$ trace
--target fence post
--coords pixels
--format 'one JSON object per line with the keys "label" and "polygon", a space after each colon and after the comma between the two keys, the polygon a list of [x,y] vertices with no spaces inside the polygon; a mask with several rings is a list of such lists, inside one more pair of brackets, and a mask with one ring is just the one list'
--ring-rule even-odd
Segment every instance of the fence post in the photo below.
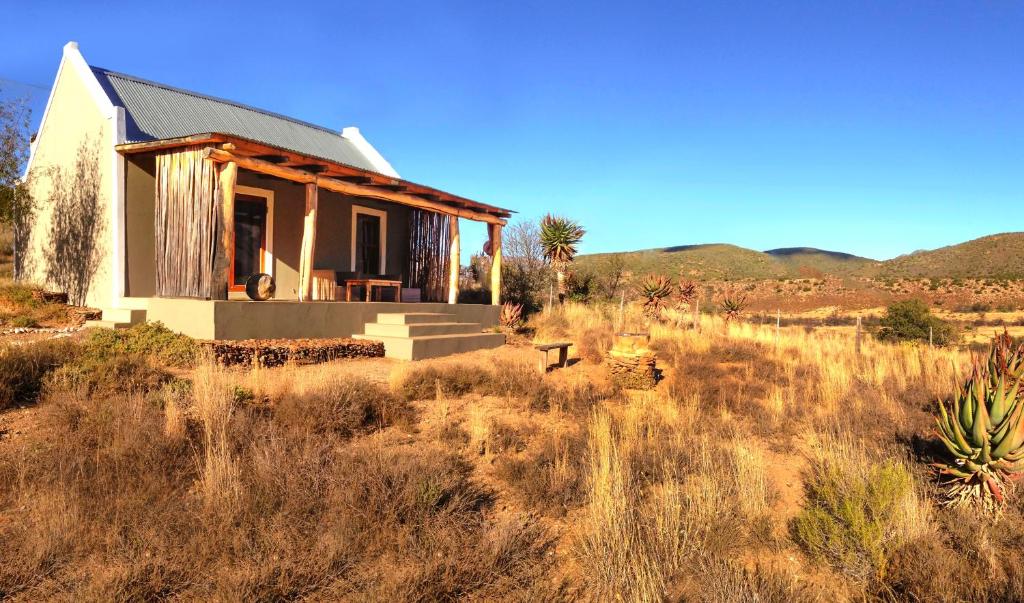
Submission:
{"label": "fence post", "polygon": [[933,347],[933,327],[929,325],[929,347]]}
{"label": "fence post", "polygon": [[625,332],[624,309],[624,292],[622,290],[620,300],[619,319],[618,332],[621,333]]}
{"label": "fence post", "polygon": [[693,316],[693,327],[696,332],[699,332],[699,297],[695,301]]}
{"label": "fence post", "polygon": [[861,353],[862,323],[860,322],[862,321],[861,316],[857,316],[856,328],[855,345],[855,350],[858,355]]}
{"label": "fence post", "polygon": [[776,323],[775,336],[775,348],[777,349],[779,344],[780,334],[781,310],[777,309]]}

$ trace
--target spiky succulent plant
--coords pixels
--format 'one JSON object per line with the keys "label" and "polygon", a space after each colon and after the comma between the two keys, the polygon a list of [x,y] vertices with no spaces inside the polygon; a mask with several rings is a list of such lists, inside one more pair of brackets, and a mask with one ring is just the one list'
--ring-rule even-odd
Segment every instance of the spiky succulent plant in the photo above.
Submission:
{"label": "spiky succulent plant", "polygon": [[506,330],[512,332],[516,332],[522,327],[523,319],[522,315],[523,309],[523,305],[506,302],[502,306],[500,314],[500,324]]}
{"label": "spiky succulent plant", "polygon": [[727,322],[739,318],[746,307],[746,297],[730,291],[723,296],[721,303],[722,314]]}
{"label": "spiky succulent plant", "polygon": [[679,282],[677,292],[679,300],[682,304],[691,304],[696,300],[698,293],[698,286],[696,282],[686,278],[682,278]]}
{"label": "spiky succulent plant", "polygon": [[992,508],[1004,501],[1008,485],[1024,475],[1024,398],[1021,386],[1024,379],[1024,345],[1013,347],[1011,338],[1005,334],[994,339],[988,362],[975,361],[970,375],[961,388],[948,411],[945,403],[939,402],[938,436],[951,457],[947,462],[936,464],[948,487],[948,503],[956,505],[975,501]]}
{"label": "spiky succulent plant", "polygon": [[649,275],[642,280],[638,287],[638,292],[643,298],[643,312],[648,318],[655,319],[659,317],[666,304],[666,300],[672,293],[672,285],[667,277],[660,275]]}

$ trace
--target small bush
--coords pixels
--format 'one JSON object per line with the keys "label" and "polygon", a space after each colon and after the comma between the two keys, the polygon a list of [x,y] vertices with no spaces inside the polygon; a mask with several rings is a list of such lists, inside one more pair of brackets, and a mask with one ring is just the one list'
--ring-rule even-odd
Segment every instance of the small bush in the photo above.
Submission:
{"label": "small bush", "polygon": [[922,300],[913,299],[894,303],[888,307],[886,314],[880,321],[881,327],[878,332],[878,339],[885,341],[917,341],[928,342],[930,337],[934,344],[942,346],[955,343],[958,338],[955,328],[950,324],[931,314],[930,309]]}
{"label": "small bush", "polygon": [[815,465],[806,482],[807,505],[793,521],[794,538],[813,556],[826,561],[842,573],[861,584],[884,579],[890,559],[895,551],[907,542],[923,533],[926,517],[920,507],[912,476],[904,465],[895,461],[874,462],[859,448],[847,442],[835,441],[819,447]]}
{"label": "small bush", "polygon": [[492,418],[488,427],[487,432],[486,451],[497,454],[506,453],[515,453],[523,451],[526,447],[528,439],[529,430],[524,431],[506,423]]}
{"label": "small bush", "polygon": [[89,354],[99,357],[109,357],[117,355],[135,355],[150,356],[165,366],[188,367],[194,364],[199,348],[197,343],[189,337],[174,333],[158,322],[139,323],[127,329],[93,329],[84,344]]}
{"label": "small bush", "polygon": [[435,399],[439,395],[457,397],[481,389],[491,378],[490,373],[481,367],[465,364],[428,365],[413,368],[403,375],[396,387],[396,392],[407,401]]}
{"label": "small bush", "polygon": [[525,457],[500,457],[496,465],[496,475],[511,486],[530,508],[552,516],[562,516],[569,510],[581,506],[586,498],[585,480],[586,442],[581,435],[571,435],[563,437],[548,436],[543,439],[537,452]]}
{"label": "small bush", "polygon": [[0,410],[20,404],[29,404],[37,401],[47,374],[79,354],[78,346],[67,340],[54,340],[20,346],[8,346],[0,349]]}
{"label": "small bush", "polygon": [[588,328],[582,331],[576,343],[576,347],[578,354],[582,360],[591,364],[599,364],[604,361],[605,356],[612,344],[613,335],[611,325],[601,327]]}
{"label": "small bush", "polygon": [[382,386],[364,379],[333,374],[318,382],[307,386],[305,391],[287,396],[274,404],[274,418],[280,424],[307,434],[332,433],[346,437],[358,432],[379,429],[394,425],[410,425],[415,417],[414,411],[405,400],[400,399]]}
{"label": "small bush", "polygon": [[172,377],[167,371],[149,362],[145,357],[137,355],[94,356],[83,353],[54,370],[45,379],[47,390],[64,390],[87,396],[106,397],[113,397],[123,393],[138,392],[145,393],[157,390],[163,385],[171,381]]}
{"label": "small bush", "polygon": [[35,293],[38,289],[34,287],[18,284],[8,284],[0,286],[0,318],[15,327],[36,327],[42,325],[55,326],[66,323],[68,319],[68,307],[64,304],[36,298]]}
{"label": "small bush", "polygon": [[9,323],[11,327],[18,328],[35,328],[40,325],[34,317],[26,315],[19,315],[12,318]]}

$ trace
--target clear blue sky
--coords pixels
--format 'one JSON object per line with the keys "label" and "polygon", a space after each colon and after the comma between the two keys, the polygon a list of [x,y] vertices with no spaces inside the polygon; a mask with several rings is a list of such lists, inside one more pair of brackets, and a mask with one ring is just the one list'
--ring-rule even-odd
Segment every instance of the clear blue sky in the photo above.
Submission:
{"label": "clear blue sky", "polygon": [[[60,2],[4,2],[5,32],[0,44],[0,79],[50,86],[64,42],[77,39],[87,60],[96,65],[243,102],[331,127],[357,125],[405,177],[535,217],[551,210],[577,219],[589,230],[582,251],[597,252],[708,242],[728,242],[757,249],[812,245],[881,259],[998,232],[1024,229],[1024,3],[1014,1],[602,3],[377,2],[163,3],[154,11],[145,3],[99,3],[71,11]],[[0,81],[0,87],[35,93],[41,106],[46,92]],[[483,241],[483,229],[465,226],[472,249]]]}

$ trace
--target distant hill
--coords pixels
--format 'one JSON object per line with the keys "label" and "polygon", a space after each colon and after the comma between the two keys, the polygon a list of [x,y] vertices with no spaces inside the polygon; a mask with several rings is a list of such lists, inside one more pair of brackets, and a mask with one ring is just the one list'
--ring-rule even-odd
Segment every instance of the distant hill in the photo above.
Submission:
{"label": "distant hill", "polygon": [[800,276],[808,276],[815,272],[836,275],[846,275],[862,272],[878,265],[878,261],[847,253],[830,251],[807,247],[797,247],[775,249],[764,252],[786,265],[790,273],[794,273]]}
{"label": "distant hill", "polygon": [[762,252],[728,244],[710,244],[688,245],[625,252],[583,255],[578,258],[579,264],[599,272],[605,270],[611,261],[623,261],[625,269],[635,274],[657,273],[676,276],[684,273],[697,280],[802,278],[828,275],[903,278],[1024,278],[1024,232],[993,235],[930,251],[921,251],[885,261],[878,261],[850,254],[807,247],[780,248]]}
{"label": "distant hill", "polygon": [[586,255],[579,258],[580,264],[601,271],[613,256],[624,260],[626,269],[635,274],[656,273],[671,275],[685,274],[697,280],[797,278],[804,277],[818,277],[828,274],[850,274],[878,263],[872,260],[844,253],[828,251],[812,248],[792,248],[778,249],[762,252],[727,244],[699,244],[653,249],[630,252]]}
{"label": "distant hill", "polygon": [[990,278],[1024,279],[1024,232],[1014,232],[993,235],[929,251],[921,251],[891,259],[881,264],[878,275],[883,277],[904,278]]}

